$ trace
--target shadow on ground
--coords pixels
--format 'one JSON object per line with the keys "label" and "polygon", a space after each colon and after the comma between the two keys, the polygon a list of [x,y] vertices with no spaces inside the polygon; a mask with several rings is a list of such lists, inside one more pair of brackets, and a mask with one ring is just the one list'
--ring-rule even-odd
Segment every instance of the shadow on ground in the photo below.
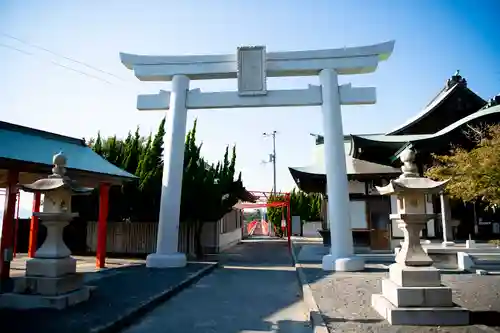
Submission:
{"label": "shadow on ground", "polygon": [[[300,290],[286,240],[260,239],[242,243],[211,259],[217,259],[222,266],[190,287],[133,321],[127,323],[132,326],[122,329],[122,332],[138,332],[151,333],[160,332],[178,333],[204,332],[233,333],[244,331],[294,333],[308,333],[312,330],[302,304]],[[184,269],[149,269],[144,266],[127,267],[89,274],[88,283],[97,286],[97,291],[90,301],[62,311],[48,310],[32,310],[26,311],[0,310],[0,319],[2,329],[9,333],[49,332],[54,333],[86,333],[113,322],[123,314],[163,292],[187,277],[203,268],[205,264],[190,264]]]}
{"label": "shadow on ground", "polygon": [[60,311],[49,309],[20,310],[0,309],[0,321],[3,332],[16,333],[48,332],[55,333],[85,333],[102,326],[110,324],[123,316],[123,314],[136,309],[138,305],[149,300],[160,293],[177,285],[191,275],[208,266],[208,264],[194,263],[184,268],[167,270],[149,269],[142,265],[117,268],[97,273],[86,274],[88,284],[98,287],[89,301]]}
{"label": "shadow on ground", "polygon": [[216,332],[220,333],[253,332],[284,332],[308,333],[312,331],[305,308],[301,300],[301,294],[296,274],[286,241],[270,239],[258,239],[244,242],[215,257],[220,262],[220,267],[197,283],[157,308],[135,325],[127,329],[125,333],[149,333],[164,332],[168,328],[168,333]]}

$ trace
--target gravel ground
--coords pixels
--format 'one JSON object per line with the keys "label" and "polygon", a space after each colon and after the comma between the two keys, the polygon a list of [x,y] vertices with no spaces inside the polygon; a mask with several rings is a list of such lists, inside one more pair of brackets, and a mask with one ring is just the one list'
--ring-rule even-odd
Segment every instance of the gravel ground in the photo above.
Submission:
{"label": "gravel ground", "polygon": [[367,265],[367,271],[356,273],[331,273],[323,272],[320,264],[304,264],[304,270],[319,308],[330,331],[338,333],[347,332],[363,333],[367,332],[388,333],[425,333],[429,332],[446,333],[478,333],[500,331],[500,276],[480,276],[472,274],[443,274],[443,283],[453,288],[454,292],[454,302],[473,311],[471,317],[474,324],[491,326],[484,329],[480,326],[452,327],[391,326],[376,313],[371,306],[371,294],[381,293],[381,279],[387,275],[387,270],[384,265]]}
{"label": "gravel ground", "polygon": [[2,333],[31,333],[35,332],[46,333],[84,333],[89,332],[94,328],[114,322],[124,313],[133,309],[141,303],[174,286],[204,268],[210,264],[194,263],[183,268],[163,270],[149,269],[143,265],[112,269],[99,273],[90,273],[86,279],[90,285],[96,286],[97,289],[89,301],[61,311],[53,310],[29,310],[25,311],[0,309],[0,325]]}

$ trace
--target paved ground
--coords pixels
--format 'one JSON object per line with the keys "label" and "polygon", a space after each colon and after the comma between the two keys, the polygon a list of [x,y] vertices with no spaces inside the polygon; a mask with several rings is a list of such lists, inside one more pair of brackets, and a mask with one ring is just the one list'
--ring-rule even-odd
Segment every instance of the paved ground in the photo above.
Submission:
{"label": "paved ground", "polygon": [[100,272],[86,273],[85,278],[87,284],[98,287],[89,301],[61,311],[53,310],[33,310],[25,311],[0,309],[0,331],[7,333],[31,333],[35,332],[66,333],[84,333],[91,332],[97,328],[112,324],[128,313],[135,310],[142,304],[146,304],[153,298],[178,285],[183,281],[207,268],[211,264],[197,263],[190,263],[187,267],[167,270],[149,269],[142,265],[125,265],[126,260],[121,260],[122,268],[111,269]]}
{"label": "paved ground", "polygon": [[125,333],[154,333],[158,332],[181,333],[206,333],[210,332],[225,333],[276,332],[285,333],[308,333],[312,332],[306,317],[306,309],[301,300],[299,287],[295,270],[288,252],[286,241],[261,238],[244,241],[218,257],[222,266],[209,275],[203,278],[196,284],[185,290],[147,315],[142,321],[126,330]]}
{"label": "paved ground", "polygon": [[[385,333],[428,333],[432,332],[441,333],[479,333],[500,331],[500,276],[480,276],[473,274],[443,274],[443,282],[454,289],[454,302],[473,311],[472,318],[474,325],[466,327],[425,327],[391,326],[384,320],[371,308],[371,294],[382,292],[380,282],[387,274],[387,266],[380,264],[373,264],[367,265],[367,271],[355,273],[330,273],[322,271],[320,263],[303,263],[303,270],[307,277],[317,304],[330,331],[337,333],[355,332],[360,333],[370,332]],[[296,253],[300,248],[300,244],[296,249]]]}

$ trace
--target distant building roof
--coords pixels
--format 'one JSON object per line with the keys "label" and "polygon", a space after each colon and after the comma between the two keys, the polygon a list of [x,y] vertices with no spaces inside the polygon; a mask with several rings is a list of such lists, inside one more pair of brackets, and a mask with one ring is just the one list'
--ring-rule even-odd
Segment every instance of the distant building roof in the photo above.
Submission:
{"label": "distant building roof", "polygon": [[440,143],[449,143],[449,137],[458,130],[464,129],[462,127],[477,125],[484,122],[485,118],[494,119],[497,123],[500,119],[500,105],[494,105],[480,110],[456,122],[436,133],[427,135],[416,136],[413,138],[408,138],[407,142],[394,154],[393,159],[398,158],[399,154],[409,145],[419,147],[419,151],[422,151],[425,146],[430,147],[424,150],[431,151],[440,147]]}
{"label": "distant building roof", "polygon": [[83,140],[31,128],[10,123],[0,121],[0,169],[8,169],[14,167],[18,168],[20,172],[33,173],[45,173],[49,172],[52,166],[52,158],[54,154],[62,151],[68,159],[68,174],[73,176],[78,175],[96,181],[105,181],[118,184],[126,180],[138,178],[107,161],[87,146]]}
{"label": "distant building roof", "polygon": [[[346,156],[346,163],[347,175],[349,176],[365,174],[400,174],[401,170],[397,168],[390,166],[379,164],[367,161],[354,158],[350,156]],[[318,163],[303,167],[292,167],[288,168],[298,171],[313,174],[319,174],[324,175],[326,172],[324,163]]]}
{"label": "distant building roof", "polygon": [[[322,161],[318,161],[311,165],[303,167],[289,167],[289,170],[298,187],[302,190],[308,192],[315,192],[320,193],[324,191],[323,187],[326,182],[326,176],[325,163]],[[393,176],[401,174],[401,170],[393,167],[354,158],[350,156],[346,155],[346,160],[347,177],[350,179],[359,179],[366,175],[379,176],[391,175]]]}
{"label": "distant building roof", "polygon": [[[458,70],[451,78],[447,80],[444,87],[424,108],[420,113],[395,129],[387,133],[387,135],[424,134],[429,134],[435,132],[448,125],[478,110],[486,104],[484,100],[468,88],[466,79],[461,76]],[[440,109],[445,108],[449,100],[451,104],[450,113],[440,112]]]}
{"label": "distant building roof", "polygon": [[389,135],[371,136],[355,135],[358,137],[368,140],[390,143],[397,143],[414,142],[427,140],[443,136],[475,120],[491,115],[500,113],[500,105],[497,105],[483,108],[472,114],[459,120],[437,132],[432,134],[425,134],[403,135]]}

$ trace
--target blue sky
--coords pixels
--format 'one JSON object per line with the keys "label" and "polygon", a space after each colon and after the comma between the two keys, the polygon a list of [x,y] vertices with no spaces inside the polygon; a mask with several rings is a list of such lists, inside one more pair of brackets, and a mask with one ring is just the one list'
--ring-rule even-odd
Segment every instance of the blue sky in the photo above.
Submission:
{"label": "blue sky", "polygon": [[[139,124],[143,134],[155,131],[163,112],[140,112],[135,109],[137,93],[153,93],[170,87],[170,83],[141,83],[119,62],[119,52],[162,55],[234,53],[240,45],[266,45],[269,51],[308,50],[372,44],[395,39],[396,45],[392,57],[381,65],[376,73],[362,76],[341,77],[341,82],[352,82],[354,86],[377,86],[377,105],[343,108],[344,133],[387,132],[418,112],[441,88],[447,80],[458,68],[467,79],[471,88],[486,99],[500,92],[500,47],[498,41],[500,30],[495,18],[500,8],[498,0],[463,1],[459,0],[377,0],[323,0],[264,0],[102,1],[0,0],[0,63],[2,67],[0,109],[0,119],[76,137],[92,137],[100,130],[105,135],[124,136]],[[221,158],[226,145],[237,143],[238,165],[248,189],[270,190],[272,186],[272,167],[261,163],[271,151],[271,140],[262,137],[262,132],[275,130],[279,132],[277,143],[278,188],[288,190],[294,185],[286,167],[309,164],[314,140],[308,133],[323,131],[319,107],[306,108],[199,110],[189,112],[189,126],[198,117],[199,140],[204,142],[203,155],[213,161]],[[270,79],[269,89],[284,89],[304,87],[309,83],[318,83],[317,78]],[[191,87],[211,91],[237,89],[235,80],[193,82]],[[90,65],[102,71],[97,71],[10,39],[4,33]],[[88,73],[86,76],[53,63]],[[30,54],[14,51],[11,46]],[[28,200],[22,206],[31,207]]]}

